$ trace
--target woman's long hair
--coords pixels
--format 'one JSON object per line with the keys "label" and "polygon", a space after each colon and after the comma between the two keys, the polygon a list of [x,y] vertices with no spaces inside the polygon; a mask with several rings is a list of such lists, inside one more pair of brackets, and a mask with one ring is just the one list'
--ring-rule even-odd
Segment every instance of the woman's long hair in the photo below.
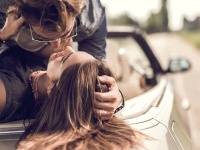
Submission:
{"label": "woman's long hair", "polygon": [[[77,149],[81,144],[81,149],[103,150],[114,149],[113,146],[119,147],[119,150],[123,148],[125,143],[132,146],[140,145],[140,141],[137,135],[138,132],[135,131],[121,120],[114,116],[110,120],[106,121],[102,121],[100,117],[96,115],[94,111],[95,91],[108,91],[108,85],[103,85],[98,82],[97,76],[104,75],[113,76],[110,70],[104,62],[96,60],[88,62],[81,64],[77,64],[70,67],[65,70],[62,75],[60,80],[56,82],[48,100],[46,100],[41,110],[35,120],[26,130],[24,134],[21,139],[22,143],[20,145],[25,147],[27,142],[32,143],[32,149],[43,146],[52,144],[60,140],[60,147],[64,147],[64,149]],[[48,137],[46,139],[43,137]]]}

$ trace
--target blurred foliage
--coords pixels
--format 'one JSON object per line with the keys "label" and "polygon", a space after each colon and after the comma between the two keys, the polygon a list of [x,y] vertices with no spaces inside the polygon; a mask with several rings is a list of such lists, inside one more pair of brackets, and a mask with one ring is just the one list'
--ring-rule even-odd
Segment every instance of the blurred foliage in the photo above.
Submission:
{"label": "blurred foliage", "polygon": [[148,19],[145,27],[146,32],[150,33],[157,32],[165,32],[169,31],[168,24],[169,20],[168,19],[167,1],[168,0],[162,0],[162,3],[160,11],[157,13],[152,13]]}
{"label": "blurred foliage", "polygon": [[111,25],[132,25],[138,27],[140,26],[138,22],[134,20],[126,13],[122,14],[119,16],[115,18],[111,18],[108,20],[108,24]]}
{"label": "blurred foliage", "polygon": [[168,17],[167,2],[167,0],[162,0],[162,6],[160,12],[160,13],[162,17],[162,23],[163,31],[168,31],[169,30],[168,26],[169,22]]}
{"label": "blurred foliage", "polygon": [[167,32],[169,30],[168,25],[168,15],[167,4],[167,0],[161,0],[162,4],[159,12],[157,13],[152,13],[149,17],[146,22],[146,24],[141,24],[137,21],[131,18],[127,13],[121,14],[121,15],[114,18],[109,18],[108,23],[110,25],[132,25],[140,28],[144,30],[149,33],[160,32]]}
{"label": "blurred foliage", "polygon": [[162,25],[161,27],[162,22],[161,15],[160,14],[156,14],[152,13],[148,19],[146,24],[144,28],[146,32],[151,33],[156,32],[160,32],[162,29]]}
{"label": "blurred foliage", "polygon": [[185,30],[177,33],[187,40],[197,47],[199,50],[200,48],[200,35],[199,37],[200,33],[200,29],[196,30],[190,31],[187,31]]}
{"label": "blurred foliage", "polygon": [[198,16],[193,20],[191,21],[185,17],[183,19],[183,28],[181,29],[191,31],[193,30],[197,30],[200,29],[200,16]]}

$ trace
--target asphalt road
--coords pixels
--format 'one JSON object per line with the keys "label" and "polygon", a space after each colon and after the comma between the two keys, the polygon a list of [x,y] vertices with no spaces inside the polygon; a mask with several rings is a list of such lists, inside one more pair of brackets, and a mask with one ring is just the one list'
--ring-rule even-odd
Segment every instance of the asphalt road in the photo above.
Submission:
{"label": "asphalt road", "polygon": [[[192,64],[192,68],[190,71],[183,73],[177,74],[174,76],[172,76],[174,82],[176,87],[182,96],[182,101],[181,105],[188,106],[190,103],[190,108],[186,111],[188,111],[190,124],[193,143],[193,149],[196,150],[200,150],[200,141],[199,143],[200,135],[200,78],[200,51],[184,39],[172,33],[170,34],[164,33],[160,33],[162,34],[154,34],[147,36],[147,38],[151,45],[150,46],[155,50],[155,54],[157,55],[163,66],[163,67],[167,67],[167,63],[169,58],[174,57],[184,57],[189,59]],[[187,100],[189,100],[189,104],[188,102]]]}

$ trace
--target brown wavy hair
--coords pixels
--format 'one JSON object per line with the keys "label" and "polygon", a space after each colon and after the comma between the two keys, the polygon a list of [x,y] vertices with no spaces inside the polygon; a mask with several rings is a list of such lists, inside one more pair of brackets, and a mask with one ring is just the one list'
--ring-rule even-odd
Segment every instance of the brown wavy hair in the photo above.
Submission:
{"label": "brown wavy hair", "polygon": [[94,111],[95,91],[102,92],[108,91],[108,86],[99,83],[97,77],[97,76],[104,75],[113,76],[110,70],[104,62],[96,60],[80,64],[76,64],[66,69],[63,73],[59,81],[55,83],[55,85],[48,100],[46,100],[34,122],[25,130],[24,134],[21,138],[18,148],[20,150],[27,149],[31,150],[42,149],[54,149],[77,150],[92,150],[125,149],[130,147],[141,146],[141,138],[143,134],[133,129],[122,120],[115,116],[111,119],[103,122],[100,117],[96,115]]}
{"label": "brown wavy hair", "polygon": [[24,17],[26,23],[37,26],[41,26],[45,29],[50,31],[59,32],[65,30],[67,22],[68,22],[69,15],[71,15],[75,17],[80,13],[82,8],[84,4],[84,0],[16,0],[16,5],[19,15],[23,16],[23,19]]}

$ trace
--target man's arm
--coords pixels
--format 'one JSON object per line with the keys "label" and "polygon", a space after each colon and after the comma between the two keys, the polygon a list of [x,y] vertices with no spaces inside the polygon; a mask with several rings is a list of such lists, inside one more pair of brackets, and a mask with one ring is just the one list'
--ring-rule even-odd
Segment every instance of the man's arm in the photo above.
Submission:
{"label": "man's arm", "polygon": [[14,5],[15,2],[10,0],[1,0],[0,3],[0,13],[5,13],[7,10],[9,6]]}
{"label": "man's arm", "polygon": [[106,57],[106,50],[105,52],[106,44],[107,30],[106,17],[104,17],[104,18],[101,25],[100,25],[99,29],[96,30],[94,34],[86,39],[82,40],[79,44],[78,50],[86,51],[87,52],[95,57],[104,58]]}

